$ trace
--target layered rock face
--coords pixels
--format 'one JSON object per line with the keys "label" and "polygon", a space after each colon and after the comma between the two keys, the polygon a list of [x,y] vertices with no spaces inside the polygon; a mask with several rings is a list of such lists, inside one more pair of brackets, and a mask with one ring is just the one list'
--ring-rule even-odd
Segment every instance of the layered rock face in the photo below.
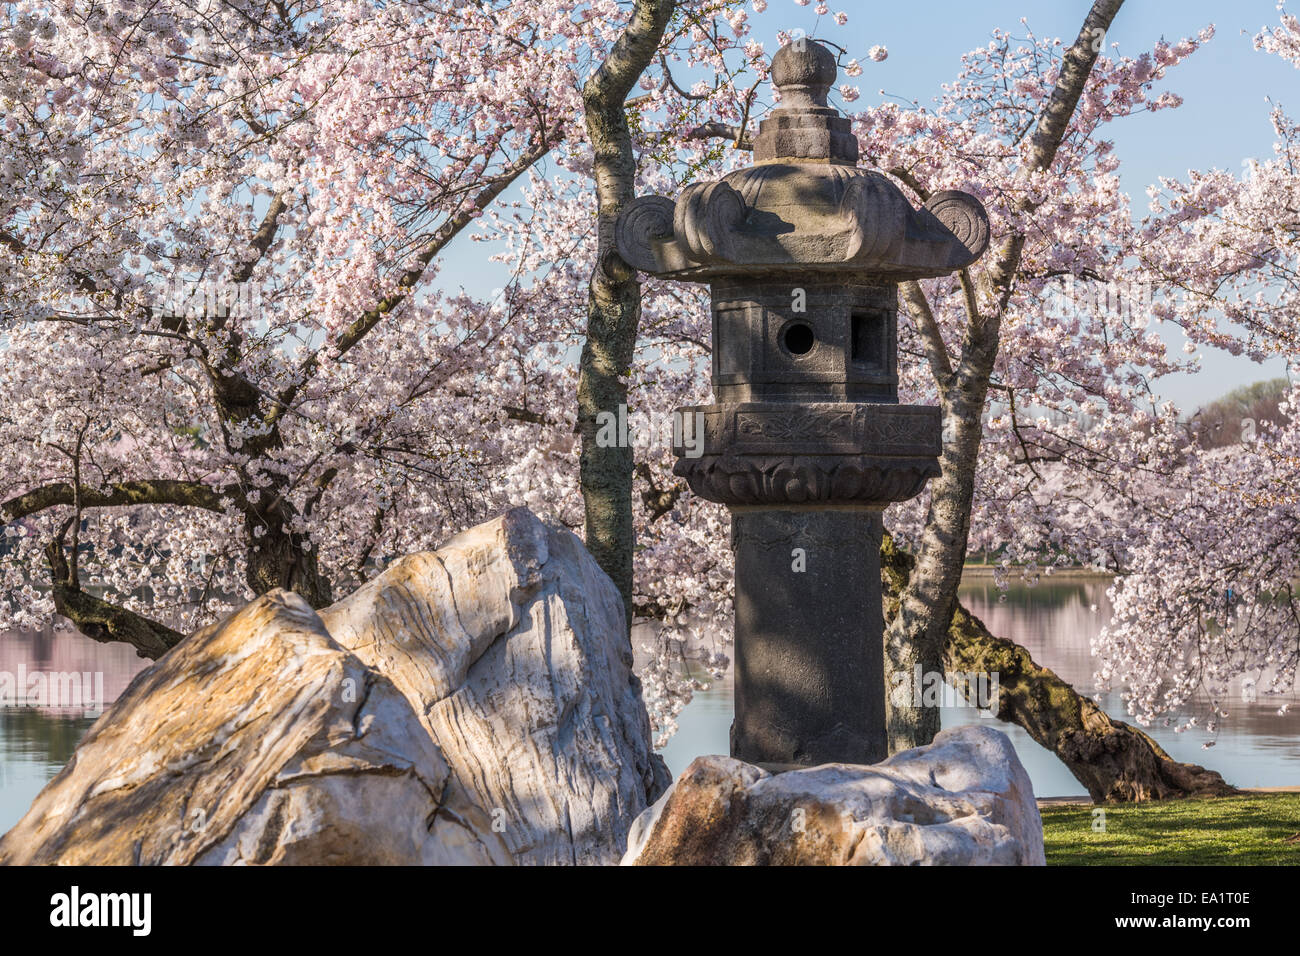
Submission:
{"label": "layered rock face", "polygon": [[616,589],[572,535],[551,530],[522,508],[451,539],[436,552],[408,556],[346,599],[317,615],[296,595],[273,591],[217,625],[195,633],[139,675],[88,732],[69,764],[40,794],[27,814],[0,842],[2,863],[167,864],[440,864],[601,863],[617,861],[633,819],[668,782],[662,762],[654,756]]}
{"label": "layered rock face", "polygon": [[1045,865],[1042,826],[1029,778],[1005,735],[991,728],[967,726],[941,732],[931,745],[900,753],[876,766],[835,764],[774,774],[732,758],[713,756],[696,759],[661,799],[638,819],[630,835],[624,865]]}
{"label": "layered rock face", "polygon": [[406,699],[387,681],[333,641],[309,606],[299,596],[279,591],[261,598],[218,625],[193,634],[137,678],[87,733],[70,762],[38,796],[28,814],[0,841],[0,861],[12,864],[175,865],[217,863],[509,863],[511,856],[483,813],[457,789],[439,749],[422,729]]}
{"label": "layered rock face", "polygon": [[622,635],[623,608],[616,588],[572,534],[550,530],[527,511],[518,508],[497,521],[454,537],[435,552],[408,556],[348,598],[320,614],[331,634],[366,663],[393,681],[411,703],[431,738],[439,744],[457,782],[488,812],[515,857],[532,863],[591,864],[617,861],[633,819],[670,781],[665,765],[652,751],[649,722],[632,669],[631,646]]}

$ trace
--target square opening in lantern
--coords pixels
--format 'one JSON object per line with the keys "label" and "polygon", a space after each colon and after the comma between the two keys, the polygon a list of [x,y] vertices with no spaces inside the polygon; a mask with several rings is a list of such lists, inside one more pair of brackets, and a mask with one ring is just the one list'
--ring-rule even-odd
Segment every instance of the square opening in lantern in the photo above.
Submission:
{"label": "square opening in lantern", "polygon": [[889,313],[882,310],[855,310],[851,315],[851,359],[856,364],[884,370],[887,359],[887,342]]}

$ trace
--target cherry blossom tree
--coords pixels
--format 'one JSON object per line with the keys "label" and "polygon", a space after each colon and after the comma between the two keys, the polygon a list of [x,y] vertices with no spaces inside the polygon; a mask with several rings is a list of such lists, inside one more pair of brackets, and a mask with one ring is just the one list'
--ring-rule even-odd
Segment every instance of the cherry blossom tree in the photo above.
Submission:
{"label": "cherry blossom tree", "polygon": [[[1195,368],[1192,356],[1170,356],[1154,322],[1213,329],[1172,295],[1196,279],[1182,249],[1169,258],[1183,267],[1162,271],[1150,256],[1153,233],[1205,217],[1155,206],[1141,223],[1118,186],[1119,159],[1105,133],[1105,124],[1180,105],[1176,93],[1157,88],[1175,66],[1212,38],[1214,30],[1131,57],[1108,54],[1098,24],[1088,20],[1075,47],[1096,55],[1046,172],[1036,160],[1031,133],[1052,113],[1064,72],[1061,41],[1002,33],[966,58],[958,82],[945,86],[936,107],[881,105],[856,115],[864,156],[922,199],[939,188],[963,188],[979,194],[993,214],[995,236],[1017,236],[1013,273],[1001,295],[986,269],[903,290],[912,320],[903,330],[905,400],[945,404],[949,442],[960,429],[941,387],[957,380],[958,358],[982,338],[989,371],[986,399],[965,403],[979,412],[978,464],[953,460],[957,485],[970,480],[970,547],[1002,551],[1004,564],[1033,579],[1067,563],[1129,573],[1119,558],[1136,499],[1119,485],[1124,475],[1157,488],[1166,465],[1185,456],[1178,410],[1149,398],[1160,377]],[[731,565],[722,510],[696,501],[673,478],[663,431],[653,445],[637,452],[635,609],[665,624],[655,658],[643,671],[655,718],[664,730],[692,686],[667,659],[681,638],[708,636],[708,662],[716,671],[727,663],[716,637],[729,629]],[[1013,644],[1000,640],[958,607],[942,630],[938,669],[1000,671],[1005,690],[1000,716],[1020,723],[1063,759],[1096,797],[1130,799],[1231,790],[1214,772],[1175,762],[1141,730],[1112,719]],[[639,358],[630,368],[627,395],[643,417],[704,399],[707,303],[700,291],[649,282],[643,290]],[[642,138],[641,192],[673,193],[684,177],[714,178],[745,159],[747,122],[732,115],[692,129],[685,140],[716,138],[722,154],[682,153],[673,164],[654,153],[658,140]],[[564,256],[563,244],[592,209],[589,193],[561,181],[531,183],[533,203],[560,224],[551,230],[498,225],[535,268]],[[550,270],[534,288],[531,313],[556,326],[580,306],[568,290],[577,277]],[[895,535],[914,549],[936,526],[933,496],[890,512]],[[889,542],[886,582],[895,594],[907,592],[916,562]],[[987,326],[992,315],[1010,330],[990,356]],[[940,556],[961,566],[966,542]],[[899,649],[915,650],[914,631],[905,628]],[[1204,259],[1204,277],[1216,275],[1214,259]],[[857,61],[846,64],[850,76],[863,72]]]}
{"label": "cherry blossom tree", "polygon": [[[550,154],[561,166],[582,167],[582,81],[625,24],[627,10],[616,2],[199,2],[7,3],[0,39],[6,50],[0,89],[10,150],[0,170],[5,407],[0,412],[4,538],[0,627],[38,623],[57,610],[92,638],[127,641],[151,658],[250,595],[286,586],[318,606],[395,555],[429,545],[447,532],[501,508],[516,490],[504,474],[512,447],[499,416],[529,411],[512,405],[517,307],[507,299],[482,300],[436,288],[441,256],[511,185]],[[702,49],[738,3],[686,3],[663,51]]]}
{"label": "cherry blossom tree", "polygon": [[[1221,422],[1225,434],[1152,432],[1133,457],[1149,464],[1119,476],[1111,496],[1126,500],[1107,542],[1121,572],[1111,590],[1116,614],[1096,644],[1104,680],[1126,684],[1130,710],[1144,721],[1172,721],[1183,710],[1177,730],[1204,727],[1211,747],[1217,727],[1230,716],[1229,684],[1240,680],[1245,695],[1293,694],[1300,655],[1300,614],[1295,587],[1300,575],[1300,495],[1300,388],[1295,373],[1300,370],[1300,128],[1279,103],[1270,112],[1276,139],[1273,157],[1251,161],[1239,176],[1214,169],[1164,181],[1152,190],[1153,216],[1143,226],[1143,267],[1176,292],[1154,305],[1156,313],[1173,317],[1186,332],[1189,349],[1214,347],[1260,359],[1277,355],[1287,360],[1292,382],[1275,417]],[[1300,22],[1281,5],[1281,24],[1258,34],[1256,48],[1300,66]],[[1210,708],[1186,716],[1186,706],[1198,695],[1209,697]]]}
{"label": "cherry blossom tree", "polygon": [[[0,87],[12,149],[0,166],[2,390],[0,413],[0,627],[40,623],[56,610],[97,640],[126,640],[150,657],[255,593],[290,586],[319,606],[395,558],[514,503],[582,533],[635,612],[660,628],[641,673],[655,728],[664,736],[693,687],[668,650],[681,638],[700,644],[715,675],[727,666],[732,570],[725,510],[693,498],[673,475],[667,413],[706,400],[709,338],[705,290],[634,278],[609,254],[608,223],[632,193],[670,194],[748,163],[749,130],[771,103],[766,50],[751,34],[762,0],[652,2],[186,3],[7,3]],[[989,207],[995,243],[985,262],[952,278],[904,287],[902,400],[944,407],[944,475],[921,500],[891,509],[885,559],[893,667],[1000,671],[1001,712],[1056,752],[1095,795],[1127,799],[1226,789],[1217,775],[1173,762],[1143,733],[1111,718],[958,607],[955,588],[969,547],[1001,552],[1007,573],[1035,576],[1081,561],[1115,572],[1116,619],[1099,644],[1106,675],[1129,683],[1144,721],[1184,702],[1199,684],[1263,667],[1283,682],[1294,672],[1286,583],[1294,580],[1295,399],[1259,441],[1213,452],[1189,443],[1178,409],[1149,398],[1161,377],[1196,366],[1193,355],[1170,356],[1154,323],[1181,325],[1192,346],[1295,355],[1295,128],[1278,112],[1279,153],[1237,177],[1216,170],[1160,184],[1141,219],[1119,187],[1119,161],[1106,126],[1180,103],[1164,82],[1213,32],[1124,57],[1105,34],[1121,4],[1098,0],[1074,42],[997,30],[929,104],[887,102],[852,113],[865,161],[893,176],[919,202],[938,189],[967,189]],[[490,298],[459,292],[441,265],[451,242],[486,240],[512,278]],[[595,416],[623,405],[636,428],[633,448],[596,443]],[[845,109],[884,48],[842,51]],[[925,740],[938,714],[895,713],[895,746]],[[1258,43],[1296,61],[1293,18]],[[817,34],[836,38],[848,17],[816,5]]]}
{"label": "cherry blossom tree", "polygon": [[[1086,563],[1115,574],[1115,617],[1096,643],[1101,685],[1126,684],[1130,712],[1145,724],[1160,717],[1168,724],[1200,694],[1210,695],[1209,712],[1185,717],[1178,729],[1200,725],[1212,733],[1229,714],[1225,700],[1229,680],[1244,677],[1251,691],[1291,693],[1295,685],[1297,624],[1291,592],[1297,575],[1294,542],[1294,395],[1282,408],[1282,421],[1243,420],[1238,444],[1190,439],[1184,411],[1150,398],[1161,377],[1195,365],[1197,348],[1214,347],[1254,358],[1295,357],[1295,126],[1275,109],[1276,157],[1251,164],[1243,177],[1212,169],[1153,187],[1147,216],[1130,226],[1127,214],[1098,230],[1081,223],[1048,231],[1058,261],[1041,268],[1044,295],[1002,344],[983,441],[980,485],[974,497],[972,544],[1003,553],[1008,573],[1013,562],[1032,580],[1064,563]],[[1000,669],[1005,689],[1002,712],[1060,755],[1096,798],[1138,799],[1226,789],[1216,775],[1172,760],[1141,732],[1106,716],[1089,700],[1054,706],[1069,690],[1008,642],[998,642],[959,610],[944,649],[949,670]],[[1294,60],[1296,22],[1284,13],[1281,27],[1261,34],[1256,45]],[[1159,74],[1196,48],[1188,41],[1157,47],[1135,72]],[[1185,357],[1174,360],[1152,327],[1158,321],[1180,328],[1186,336]],[[1161,108],[1179,102],[1168,92],[1149,104]],[[1113,206],[1092,206],[1098,216]]]}
{"label": "cherry blossom tree", "polygon": [[[1249,697],[1294,694],[1300,625],[1293,588],[1300,573],[1296,541],[1298,392],[1290,385],[1274,415],[1221,420],[1213,433],[1188,427],[1188,410],[1146,399],[1163,376],[1183,366],[1194,370],[1198,350],[1212,347],[1258,360],[1281,356],[1295,372],[1297,355],[1297,151],[1296,126],[1280,105],[1271,114],[1277,140],[1273,157],[1250,162],[1242,175],[1216,170],[1192,172],[1185,180],[1164,179],[1150,190],[1148,215],[1134,225],[1128,252],[1112,266],[1074,274],[1052,313],[1070,332],[1062,395],[1072,381],[1087,389],[1074,403],[1058,404],[1038,390],[1026,416],[1023,392],[992,411],[984,448],[998,456],[987,467],[989,492],[977,497],[973,542],[1003,553],[1033,578],[1063,563],[1087,563],[1112,573],[1114,616],[1095,643],[1101,690],[1120,683],[1138,723],[1204,729],[1207,749],[1233,709],[1230,689]],[[1217,786],[1217,782],[1161,759],[1148,783],[1151,797]],[[1298,62],[1297,19],[1283,12],[1280,25],[1258,35],[1257,48]],[[947,657],[969,667],[991,643],[966,621],[964,635],[950,638]],[[1101,368],[1108,390],[1091,389],[1079,360],[1109,354],[1128,355],[1126,376]],[[1155,322],[1170,323],[1185,334],[1185,355],[1178,363],[1165,359],[1163,341],[1149,331]],[[1100,316],[1110,330],[1105,339],[1076,352],[1077,324]],[[1088,721],[1044,721],[1019,704],[1026,724],[1040,722],[1041,740]],[[1094,762],[1075,771],[1094,792],[1112,796]],[[1120,753],[1151,763],[1140,748],[1110,748],[1107,762]],[[1079,712],[1092,722],[1101,719],[1086,701]],[[1019,343],[1007,342],[1006,357],[1013,358]],[[1146,343],[1118,332],[1147,333]]]}

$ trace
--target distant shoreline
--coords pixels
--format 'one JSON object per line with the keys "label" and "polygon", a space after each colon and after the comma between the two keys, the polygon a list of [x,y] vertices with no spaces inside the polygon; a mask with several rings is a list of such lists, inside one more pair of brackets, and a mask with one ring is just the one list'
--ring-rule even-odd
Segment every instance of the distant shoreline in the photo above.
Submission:
{"label": "distant shoreline", "polygon": [[[1056,580],[1063,578],[1079,579],[1108,580],[1115,577],[1114,573],[1101,571],[1086,567],[1053,568],[1050,575],[1046,574],[1044,569],[1039,569],[1040,582],[1044,579]],[[1013,566],[1002,570],[997,565],[967,564],[963,566],[963,576],[992,577],[996,571],[1003,570],[1012,579],[1024,570],[1024,566]]]}

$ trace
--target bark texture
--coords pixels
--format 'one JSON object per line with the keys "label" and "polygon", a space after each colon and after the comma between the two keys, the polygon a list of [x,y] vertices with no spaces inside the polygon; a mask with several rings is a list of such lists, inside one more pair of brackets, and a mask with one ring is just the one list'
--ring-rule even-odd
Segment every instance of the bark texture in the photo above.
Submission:
{"label": "bark texture", "polygon": [[634,198],[636,165],[625,107],[627,95],[654,58],[676,5],[675,0],[636,0],[629,23],[603,63],[584,86],[585,125],[593,151],[597,201],[598,249],[589,288],[587,334],[580,362],[578,392],[578,423],[581,436],[580,481],[585,507],[586,546],[601,568],[613,579],[624,601],[626,627],[630,630],[632,615],[634,533],[632,503],[634,456],[632,447],[602,447],[596,443],[600,413],[617,414],[628,398],[626,379],[633,359],[640,315],[640,286],[634,271],[617,255],[614,239],[615,221],[625,205]]}
{"label": "bark texture", "polygon": [[56,611],[76,624],[81,633],[100,643],[122,642],[132,646],[140,658],[156,659],[183,639],[183,634],[122,607],[113,604],[83,590],[64,550],[64,536],[60,536],[46,544],[46,556],[51,574],[51,594]]}
{"label": "bark texture", "polygon": [[[999,674],[998,718],[1022,726],[1034,740],[1059,757],[1095,802],[1128,802],[1198,796],[1225,796],[1239,792],[1214,771],[1173,760],[1154,740],[1139,729],[1112,718],[1050,670],[1035,663],[1026,648],[992,634],[982,622],[957,603],[942,650],[943,672],[982,672]],[[887,534],[881,551],[886,620],[897,618],[899,594],[906,590],[915,565],[914,557],[897,548]]]}
{"label": "bark texture", "polygon": [[[916,568],[900,597],[898,612],[885,633],[887,678],[900,670],[910,674],[918,664],[924,672],[938,672],[942,666],[944,645],[953,617],[969,537],[971,506],[983,432],[982,417],[999,346],[1001,321],[1019,271],[1025,236],[1021,231],[1004,237],[985,276],[988,286],[983,296],[978,294],[971,276],[963,269],[959,275],[969,315],[958,362],[953,367],[934,322],[926,322],[928,311],[919,288],[912,284],[901,290],[922,334],[937,383],[945,424],[940,477],[931,482],[929,513],[919,545]],[[1034,169],[1051,167],[1102,45],[1096,39],[1108,30],[1124,0],[1095,0],[1074,44],[1066,52],[1060,76],[1033,135],[1029,163]],[[910,704],[899,705],[887,704],[887,731],[891,753],[930,743],[939,729],[939,710]],[[1034,204],[1026,199],[1020,206],[1026,214],[1033,212]]]}

